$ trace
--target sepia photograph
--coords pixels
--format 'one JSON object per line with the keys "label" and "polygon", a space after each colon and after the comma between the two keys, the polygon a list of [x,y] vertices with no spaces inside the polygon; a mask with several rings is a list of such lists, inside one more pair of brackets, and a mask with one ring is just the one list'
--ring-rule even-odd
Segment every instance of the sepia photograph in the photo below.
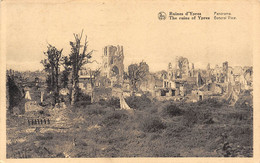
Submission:
{"label": "sepia photograph", "polygon": [[253,102],[255,84],[253,59],[255,54],[255,5],[260,6],[258,1],[221,1],[217,3],[213,1],[202,1],[195,3],[188,1],[150,1],[146,0],[136,1],[79,1],[31,1],[1,0],[1,56],[4,60],[1,71],[1,81],[5,89],[1,91],[3,98],[0,109],[5,111],[1,116],[4,120],[6,159],[63,158],[179,158],[187,157],[218,158],[254,158],[254,153],[254,100]]}

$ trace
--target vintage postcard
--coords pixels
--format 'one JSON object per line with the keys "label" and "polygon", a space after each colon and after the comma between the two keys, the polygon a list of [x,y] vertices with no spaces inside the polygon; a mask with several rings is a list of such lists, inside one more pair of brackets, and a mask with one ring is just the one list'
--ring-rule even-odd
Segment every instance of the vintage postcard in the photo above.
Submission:
{"label": "vintage postcard", "polygon": [[133,162],[207,162],[211,161],[224,162],[260,162],[259,145],[259,87],[259,68],[258,64],[259,58],[260,1],[254,0],[191,1],[155,0],[125,1],[103,0],[58,0],[51,1],[31,0],[1,0],[1,137],[0,162],[70,161]]}

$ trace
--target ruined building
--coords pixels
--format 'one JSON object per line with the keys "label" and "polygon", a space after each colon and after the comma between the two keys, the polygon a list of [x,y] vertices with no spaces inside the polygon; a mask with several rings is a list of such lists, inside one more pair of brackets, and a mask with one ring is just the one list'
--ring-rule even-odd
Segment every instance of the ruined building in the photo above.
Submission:
{"label": "ruined building", "polygon": [[163,80],[163,89],[159,90],[161,91],[161,96],[184,96],[186,95],[186,91],[187,79],[194,75],[194,65],[192,65],[192,69],[189,68],[189,62],[187,58],[183,57],[176,57],[175,62],[175,66],[172,66],[172,62],[168,64],[167,74]]}
{"label": "ruined building", "polygon": [[224,83],[225,79],[223,72],[223,68],[218,66],[219,65],[216,65],[213,71],[213,75],[215,79],[214,80],[215,82],[220,83]]}
{"label": "ruined building", "polygon": [[189,62],[187,58],[181,57],[177,57],[175,63],[175,67],[169,62],[167,72],[163,80],[163,88],[159,88],[156,95],[161,97],[162,96],[167,96],[164,98],[171,99],[185,98],[191,101],[197,101],[209,98],[217,97],[218,98],[228,99],[234,103],[237,101],[239,94],[245,90],[252,90],[253,86],[253,71],[252,67],[242,67],[240,66],[230,67],[227,61],[223,62],[221,66],[216,65],[214,69],[211,69],[210,64],[207,65],[206,69],[199,69],[195,70],[193,63],[189,67]]}
{"label": "ruined building", "polygon": [[[104,47],[102,56],[102,60],[100,68],[100,72],[94,79],[93,88],[91,92],[91,98],[92,102],[98,101],[101,99],[108,99],[114,96],[114,97],[121,93],[123,84],[124,66],[124,57],[123,46],[118,46],[109,45]],[[89,78],[90,79],[93,81],[93,79]]]}
{"label": "ruined building", "polygon": [[245,68],[238,66],[234,66],[236,67],[229,68],[228,73],[228,82],[230,82],[232,86],[236,85],[240,85],[241,89],[248,89],[252,88],[253,80],[253,71],[252,67],[243,67]]}
{"label": "ruined building", "polygon": [[229,66],[227,61],[225,62],[224,62],[222,67],[219,67],[217,64],[216,67],[214,69],[212,74],[215,78],[215,82],[218,83],[222,83],[227,85],[229,83],[234,86],[235,85],[241,85],[241,88],[244,89],[250,89],[248,88],[252,87],[252,67],[244,67],[244,68],[240,66],[231,67]]}
{"label": "ruined building", "polygon": [[80,70],[79,73],[79,87],[83,92],[87,94],[91,94],[92,92],[93,87],[95,80],[94,72],[89,69],[83,68],[85,69]]}
{"label": "ruined building", "polygon": [[117,84],[122,84],[123,80],[124,66],[123,62],[124,60],[123,46],[115,46],[109,45],[111,46],[106,46],[104,49],[104,53],[102,56],[102,63],[101,72],[101,76],[108,77],[106,78],[110,79],[112,85]]}
{"label": "ruined building", "polygon": [[183,57],[176,57],[176,61],[175,59],[176,65],[176,70],[179,71],[178,76],[176,77],[181,78],[186,78],[190,76],[189,62],[187,58]]}
{"label": "ruined building", "polygon": [[175,64],[174,68],[171,63],[168,64],[167,75],[167,79],[171,80],[180,79],[188,79],[186,78],[190,77],[194,75],[194,64],[192,64],[192,68],[190,70],[189,66],[189,62],[187,58],[183,57],[176,57]]}

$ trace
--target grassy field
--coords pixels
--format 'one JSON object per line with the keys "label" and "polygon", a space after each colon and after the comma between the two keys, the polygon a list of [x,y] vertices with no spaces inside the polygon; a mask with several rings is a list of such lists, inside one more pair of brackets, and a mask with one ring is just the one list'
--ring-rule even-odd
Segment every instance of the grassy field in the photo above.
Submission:
{"label": "grassy field", "polygon": [[[154,100],[150,100],[145,97],[132,97],[125,100],[134,110],[134,114],[130,114],[124,110],[119,110],[119,101],[115,99],[92,104],[80,102],[74,107],[69,107],[66,109],[50,109],[46,108],[44,112],[26,113],[21,116],[17,116],[7,115],[7,158],[35,158],[58,157],[123,157],[252,157],[253,153],[253,110],[250,106],[241,104],[231,107],[224,103],[213,100],[209,100],[196,103],[178,103],[171,101],[166,101],[162,102]],[[28,125],[28,119],[38,119],[50,119],[50,124],[34,125]]]}

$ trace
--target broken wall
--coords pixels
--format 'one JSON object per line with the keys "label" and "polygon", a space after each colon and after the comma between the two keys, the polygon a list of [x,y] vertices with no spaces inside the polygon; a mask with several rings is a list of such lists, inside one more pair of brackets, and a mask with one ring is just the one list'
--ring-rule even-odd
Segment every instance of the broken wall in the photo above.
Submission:
{"label": "broken wall", "polygon": [[36,101],[27,101],[25,104],[25,112],[35,111],[39,111],[44,109],[42,107],[38,105]]}

